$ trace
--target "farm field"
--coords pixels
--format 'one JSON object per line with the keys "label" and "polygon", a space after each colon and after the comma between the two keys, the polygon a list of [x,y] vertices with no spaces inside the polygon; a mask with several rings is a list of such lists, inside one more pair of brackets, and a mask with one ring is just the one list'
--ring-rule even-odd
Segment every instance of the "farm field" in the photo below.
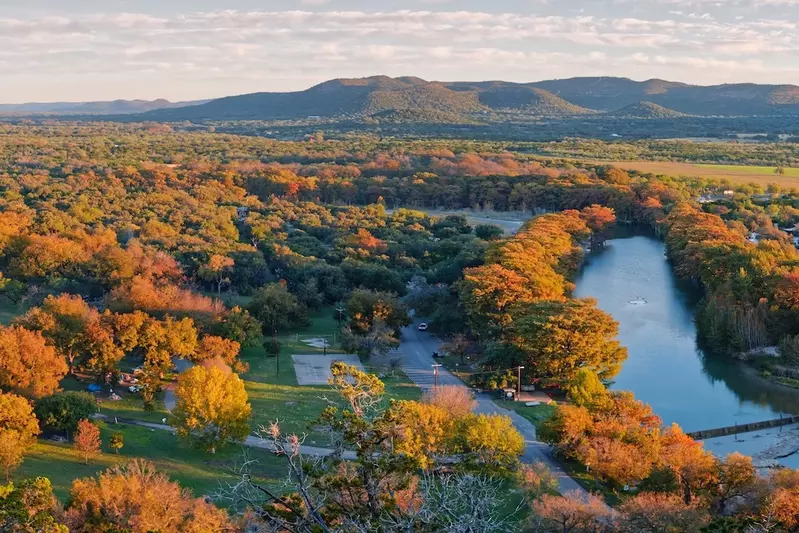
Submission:
{"label": "farm field", "polygon": [[697,164],[662,161],[621,161],[601,162],[596,161],[592,163],[608,164],[628,170],[678,177],[698,177],[716,179],[726,179],[735,184],[742,184],[755,183],[764,187],[770,184],[777,184],[784,188],[799,188],[799,168],[785,168],[785,175],[779,175],[775,173],[776,167],[705,164]]}

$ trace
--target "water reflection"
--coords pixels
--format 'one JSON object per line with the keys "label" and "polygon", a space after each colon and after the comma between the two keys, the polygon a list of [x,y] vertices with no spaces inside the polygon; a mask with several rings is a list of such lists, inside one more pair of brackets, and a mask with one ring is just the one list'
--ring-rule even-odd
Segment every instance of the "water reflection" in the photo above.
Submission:
{"label": "water reflection", "polygon": [[675,421],[687,431],[693,431],[743,423],[778,418],[780,414],[799,413],[799,391],[774,385],[750,373],[738,361],[705,355],[697,346],[694,318],[696,304],[700,296],[695,287],[677,280],[664,256],[664,244],[653,236],[624,229],[599,252],[590,255],[576,282],[575,297],[592,297],[620,323],[619,339],[629,350],[629,357],[613,385],[615,389],[633,391],[637,397],[650,404],[667,425]]}

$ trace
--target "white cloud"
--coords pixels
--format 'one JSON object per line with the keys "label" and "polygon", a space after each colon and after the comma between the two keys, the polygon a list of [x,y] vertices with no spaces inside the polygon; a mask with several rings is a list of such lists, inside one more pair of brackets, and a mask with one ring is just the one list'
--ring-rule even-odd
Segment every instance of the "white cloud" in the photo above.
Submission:
{"label": "white cloud", "polygon": [[[517,81],[580,75],[621,75],[639,78],[658,77],[705,83],[750,79],[798,82],[794,58],[799,47],[797,17],[745,18],[726,22],[703,11],[693,16],[680,9],[655,17],[630,16],[610,17],[602,13],[552,14],[493,13],[470,11],[435,11],[430,9],[374,12],[356,11],[241,11],[227,10],[160,16],[144,13],[116,13],[44,18],[0,18],[0,76],[8,82],[0,85],[0,101],[149,97],[196,98],[253,91],[298,89],[328,78],[382,73],[444,79],[509,79]],[[700,5],[703,9],[727,3],[753,3],[757,0],[659,0],[671,4]],[[761,0],[773,4],[788,0]]]}

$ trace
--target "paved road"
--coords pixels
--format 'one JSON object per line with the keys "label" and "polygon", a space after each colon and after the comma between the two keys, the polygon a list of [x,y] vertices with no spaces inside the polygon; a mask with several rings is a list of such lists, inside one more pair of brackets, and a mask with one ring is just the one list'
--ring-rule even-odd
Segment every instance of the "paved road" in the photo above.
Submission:
{"label": "paved road", "polygon": [[[528,463],[539,462],[546,464],[558,481],[560,494],[575,490],[584,497],[587,493],[576,481],[567,474],[553,458],[550,446],[537,440],[535,426],[529,421],[517,413],[501,408],[487,395],[477,395],[478,406],[476,410],[479,413],[492,414],[497,413],[510,416],[515,426],[526,440],[526,448],[521,460]],[[435,380],[432,353],[440,350],[441,342],[434,336],[425,332],[419,332],[417,328],[420,321],[416,321],[402,331],[402,342],[396,353],[401,356],[403,372],[423,390],[433,389]],[[461,380],[442,367],[438,371],[438,384],[466,387]]]}

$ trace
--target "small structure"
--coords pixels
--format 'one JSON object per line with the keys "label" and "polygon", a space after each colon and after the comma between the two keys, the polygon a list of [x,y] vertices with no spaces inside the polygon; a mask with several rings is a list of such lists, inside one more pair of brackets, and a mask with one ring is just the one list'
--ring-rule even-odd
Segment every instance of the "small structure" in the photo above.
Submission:
{"label": "small structure", "polygon": [[241,206],[237,207],[237,217],[239,222],[242,222],[247,221],[246,220],[249,215],[249,207],[244,206]]}
{"label": "small structure", "polygon": [[499,394],[500,392],[501,398],[505,401],[516,401],[516,390],[511,388],[506,388],[504,389],[499,389]]}

